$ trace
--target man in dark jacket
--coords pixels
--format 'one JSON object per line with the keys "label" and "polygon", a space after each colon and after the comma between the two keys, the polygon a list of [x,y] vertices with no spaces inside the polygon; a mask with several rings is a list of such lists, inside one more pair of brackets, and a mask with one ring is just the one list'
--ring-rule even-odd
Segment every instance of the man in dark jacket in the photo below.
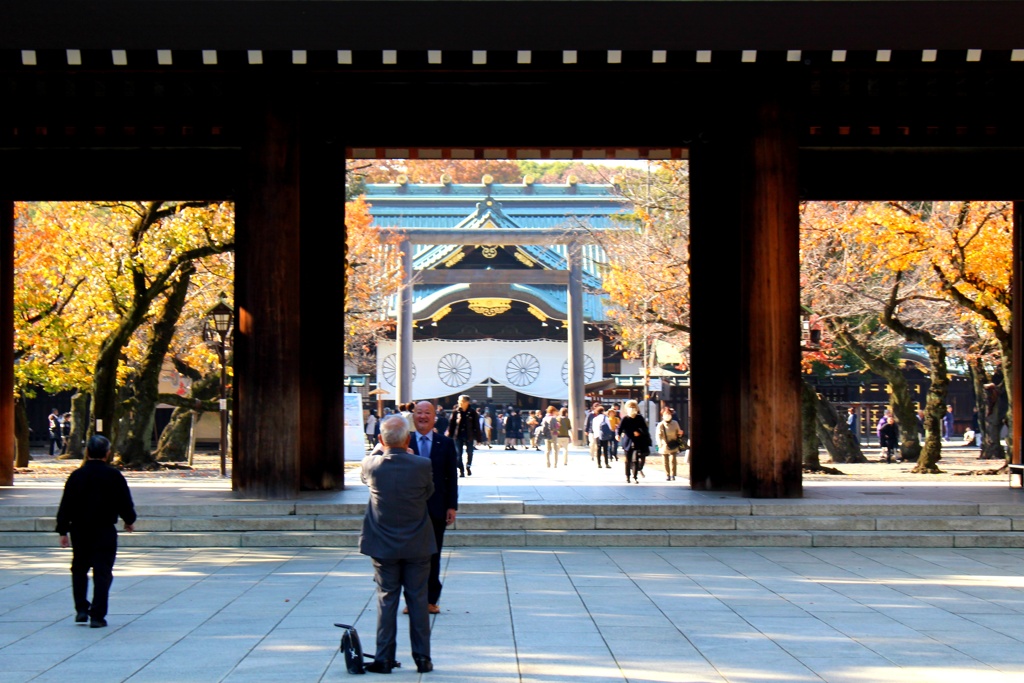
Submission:
{"label": "man in dark jacket", "polygon": [[395,666],[398,601],[403,590],[410,610],[410,640],[413,657],[420,673],[431,671],[430,631],[427,596],[431,556],[437,549],[426,503],[434,491],[430,462],[407,451],[410,435],[407,421],[400,416],[392,416],[382,420],[380,440],[385,449],[384,455],[368,455],[362,462],[362,481],[368,485],[370,494],[359,542],[359,552],[372,558],[377,594],[378,615],[375,660],[365,668],[373,673],[390,673]]}
{"label": "man in dark jacket", "polygon": [[428,587],[428,610],[432,615],[440,612],[438,604],[442,588],[440,580],[440,555],[443,545],[443,538],[447,526],[455,523],[458,503],[457,460],[454,442],[449,438],[434,431],[435,417],[434,406],[428,401],[421,401],[415,405],[413,416],[415,429],[410,446],[416,454],[428,458],[431,462],[434,487],[434,492],[428,501],[428,511],[434,532],[437,549],[431,557],[430,575]]}
{"label": "man in dark jacket", "polygon": [[[108,598],[117,546],[117,517],[123,519],[125,532],[133,532],[136,514],[128,485],[121,472],[105,463],[111,443],[104,437],[96,434],[87,443],[87,461],[67,478],[56,521],[56,530],[60,537],[60,545],[65,548],[73,546],[73,558],[71,568],[73,593],[76,612],[75,623],[90,622],[90,628],[107,627]],[[93,572],[93,599],[91,605],[87,598],[88,586],[88,572],[91,567]]]}
{"label": "man in dark jacket", "polygon": [[[447,436],[455,441],[458,460],[459,476],[472,475],[473,452],[476,442],[481,440],[480,420],[476,410],[470,406],[470,396],[460,394],[457,408],[453,411],[448,427]],[[466,460],[462,459],[464,451],[466,452]]]}

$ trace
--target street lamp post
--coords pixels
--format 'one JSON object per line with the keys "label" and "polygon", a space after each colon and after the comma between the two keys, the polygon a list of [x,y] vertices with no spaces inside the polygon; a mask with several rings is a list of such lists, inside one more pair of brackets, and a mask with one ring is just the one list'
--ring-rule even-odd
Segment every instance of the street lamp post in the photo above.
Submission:
{"label": "street lamp post", "polygon": [[225,298],[222,294],[219,302],[207,312],[206,320],[203,329],[203,339],[217,350],[220,366],[220,398],[219,402],[220,422],[220,473],[222,477],[226,476],[227,413],[227,399],[226,352],[230,345],[233,317],[233,310],[227,303]]}

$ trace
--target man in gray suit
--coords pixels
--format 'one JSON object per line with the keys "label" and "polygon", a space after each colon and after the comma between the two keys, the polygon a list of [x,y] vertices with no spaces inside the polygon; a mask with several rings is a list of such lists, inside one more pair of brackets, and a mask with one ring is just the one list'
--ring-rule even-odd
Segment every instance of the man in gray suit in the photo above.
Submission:
{"label": "man in gray suit", "polygon": [[428,585],[431,555],[437,551],[434,534],[426,503],[434,491],[431,461],[408,452],[409,424],[400,415],[382,420],[379,438],[385,450],[383,454],[366,456],[362,464],[362,479],[369,487],[370,495],[360,538],[360,552],[372,558],[377,588],[378,616],[375,660],[365,668],[373,673],[390,673],[398,664],[395,660],[398,603],[403,588],[410,614],[410,637],[412,654],[420,674],[433,669],[430,653],[430,629],[428,609]]}

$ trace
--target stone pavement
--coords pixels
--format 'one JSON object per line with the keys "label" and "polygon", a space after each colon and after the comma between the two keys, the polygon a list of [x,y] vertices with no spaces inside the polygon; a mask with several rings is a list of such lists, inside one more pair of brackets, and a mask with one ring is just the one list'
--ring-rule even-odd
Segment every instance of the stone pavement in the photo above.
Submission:
{"label": "stone pavement", "polygon": [[[446,548],[442,559],[445,585],[441,614],[433,618],[435,672],[419,676],[412,665],[407,634],[400,630],[399,656],[406,664],[393,679],[441,683],[770,682],[784,681],[978,683],[1024,680],[1024,549],[766,548]],[[356,624],[366,650],[374,650],[375,608],[371,561],[350,548],[121,549],[116,568],[107,630],[74,625],[69,573],[70,551],[55,549],[0,549],[0,681],[148,682],[209,681],[335,681],[347,679],[334,621]],[[580,506],[611,501],[704,503],[737,499],[734,494],[691,492],[686,481],[657,482],[654,470],[641,485],[619,484],[620,470],[596,470],[584,451],[573,452],[569,467],[547,470],[539,453],[494,451],[479,454],[473,476],[461,480],[463,502],[542,500]],[[952,485],[812,482],[802,500],[776,501],[781,505],[880,503],[884,501],[963,502],[1020,505],[1024,492],[996,483]],[[166,477],[131,481],[138,505],[199,505],[236,500],[225,481],[177,481]],[[57,505],[62,481],[24,481],[0,490],[0,505]],[[302,494],[303,501],[365,502],[366,490],[350,476],[346,491]]]}
{"label": "stone pavement", "polygon": [[[389,679],[453,683],[765,682],[780,681],[978,683],[1024,681],[1024,550],[946,549],[515,549],[457,549],[444,551],[442,613],[433,618],[434,673],[418,675],[412,667],[407,634],[400,629],[399,657],[406,664]],[[0,681],[263,682],[346,681],[335,621],[355,623],[368,650],[373,651],[375,606],[370,560],[348,549],[307,549],[122,550],[116,567],[108,629],[90,629],[74,624],[68,572],[69,551],[0,549]]]}

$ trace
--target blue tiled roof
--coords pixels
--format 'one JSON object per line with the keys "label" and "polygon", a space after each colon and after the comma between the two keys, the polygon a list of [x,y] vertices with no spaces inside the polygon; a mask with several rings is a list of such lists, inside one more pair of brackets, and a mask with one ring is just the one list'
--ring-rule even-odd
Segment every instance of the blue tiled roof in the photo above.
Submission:
{"label": "blue tiled roof", "polygon": [[[576,227],[582,224],[596,230],[623,226],[622,218],[630,213],[632,207],[619,195],[615,186],[604,184],[549,185],[501,184],[367,184],[365,197],[376,225],[401,228],[408,227],[472,229],[489,222],[499,229]],[[566,245],[554,244],[550,246],[524,245],[519,247],[546,269],[566,269]],[[461,247],[445,245],[415,245],[413,249],[414,269],[433,269]],[[596,243],[583,246],[584,287],[599,291],[601,284],[600,265],[607,260],[603,251]],[[555,309],[565,312],[567,308],[565,287],[523,287]],[[606,320],[603,294],[584,293],[584,317],[590,320]],[[415,290],[414,308],[421,308],[452,287],[430,287],[418,285]]]}

